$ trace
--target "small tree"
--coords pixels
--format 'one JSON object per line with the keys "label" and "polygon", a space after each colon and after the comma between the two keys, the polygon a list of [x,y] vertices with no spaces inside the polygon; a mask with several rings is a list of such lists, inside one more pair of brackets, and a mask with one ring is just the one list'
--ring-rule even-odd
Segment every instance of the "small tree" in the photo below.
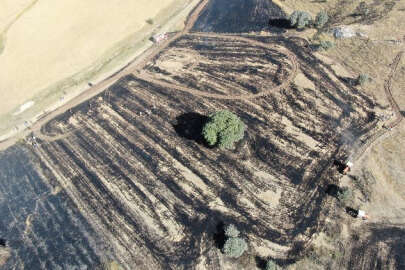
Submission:
{"label": "small tree", "polygon": [[235,225],[231,224],[227,226],[225,230],[225,235],[229,238],[234,237],[238,237],[240,233],[238,229],[237,229]]}
{"label": "small tree", "polygon": [[268,261],[267,259],[266,266],[265,270],[277,270],[277,265],[273,260],[269,259]]}
{"label": "small tree", "polygon": [[310,25],[312,22],[312,18],[310,14],[306,12],[302,11],[295,11],[290,15],[289,19],[290,23],[291,26],[296,27],[299,29],[301,29],[305,27]]}
{"label": "small tree", "polygon": [[209,116],[210,118],[203,128],[202,132],[203,136],[209,145],[213,146],[218,145],[221,149],[228,148],[233,148],[234,143],[242,139],[244,135],[245,130],[245,126],[243,122],[234,114],[228,111],[218,111]]}
{"label": "small tree", "polygon": [[225,243],[223,248],[223,252],[228,256],[230,257],[237,258],[241,256],[247,249],[247,244],[245,240],[241,238],[237,237],[230,237],[232,238],[228,238]]}
{"label": "small tree", "polygon": [[368,83],[370,79],[368,75],[366,74],[360,74],[357,79],[357,85],[361,85],[361,86],[367,83],[367,81]]}
{"label": "small tree", "polygon": [[315,19],[315,25],[317,28],[321,28],[325,26],[325,25],[328,21],[329,19],[328,15],[326,11],[320,11],[317,15]]}
{"label": "small tree", "polygon": [[300,15],[300,11],[294,11],[289,17],[290,25],[295,27],[297,25],[299,16]]}

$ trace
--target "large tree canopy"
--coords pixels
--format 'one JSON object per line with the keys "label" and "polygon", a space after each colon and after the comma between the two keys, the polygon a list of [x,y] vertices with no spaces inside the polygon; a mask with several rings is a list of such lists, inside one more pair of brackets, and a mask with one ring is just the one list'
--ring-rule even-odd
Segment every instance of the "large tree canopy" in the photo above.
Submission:
{"label": "large tree canopy", "polygon": [[245,127],[244,123],[234,114],[228,111],[224,110],[213,113],[210,117],[209,121],[205,125],[202,132],[204,137],[208,144],[212,146],[217,145],[221,148],[233,148],[234,143],[242,139],[244,135]]}

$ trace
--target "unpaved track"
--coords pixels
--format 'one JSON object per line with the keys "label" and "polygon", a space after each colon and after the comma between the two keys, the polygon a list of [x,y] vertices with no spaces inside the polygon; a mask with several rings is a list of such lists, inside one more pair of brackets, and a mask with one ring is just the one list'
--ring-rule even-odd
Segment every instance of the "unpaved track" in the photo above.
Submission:
{"label": "unpaved track", "polygon": [[394,113],[396,117],[394,121],[387,125],[383,125],[387,128],[380,130],[376,133],[366,142],[362,145],[354,156],[354,160],[360,159],[366,151],[378,141],[378,139],[382,138],[393,128],[399,125],[403,118],[402,114],[401,114],[399,106],[393,97],[392,92],[392,81],[398,67],[400,61],[403,55],[403,51],[400,51],[396,56],[393,61],[390,72],[384,84],[384,88],[387,98]]}
{"label": "unpaved track", "polygon": [[256,98],[264,96],[272,92],[278,91],[282,89],[287,87],[295,77],[297,73],[298,69],[298,63],[296,59],[295,55],[285,48],[277,45],[264,43],[254,40],[238,36],[216,34],[212,33],[192,33],[191,36],[199,37],[222,38],[226,37],[232,40],[245,42],[252,46],[256,46],[279,51],[285,54],[289,60],[292,66],[292,70],[289,75],[287,79],[283,81],[283,83],[275,87],[264,89],[260,92],[256,94],[240,95],[227,95],[207,93],[194,89],[154,79],[154,78],[148,75],[144,71],[137,75],[137,77],[147,81],[153,82],[153,83],[163,87],[167,87],[186,92],[199,96],[219,99],[234,100],[244,100]]}
{"label": "unpaved track", "polygon": [[398,53],[394,59],[393,63],[391,65],[391,70],[386,81],[385,80],[384,88],[389,102],[396,116],[396,118],[391,124],[386,127],[391,128],[392,128],[398,125],[401,121],[403,117],[400,111],[399,105],[398,105],[393,97],[392,92],[392,81],[404,52],[402,51]]}

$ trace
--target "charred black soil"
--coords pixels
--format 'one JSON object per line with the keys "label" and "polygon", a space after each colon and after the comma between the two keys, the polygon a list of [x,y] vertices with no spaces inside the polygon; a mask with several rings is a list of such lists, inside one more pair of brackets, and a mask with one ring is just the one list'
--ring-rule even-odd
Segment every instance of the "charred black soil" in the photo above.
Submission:
{"label": "charred black soil", "polygon": [[231,1],[221,0],[212,0],[207,6],[197,21],[193,28],[193,31],[204,32],[229,33],[244,33],[252,31],[260,31],[269,29],[269,19],[282,19],[287,17],[280,7],[275,4],[271,1],[261,0],[254,0],[250,1],[242,0],[235,0]]}

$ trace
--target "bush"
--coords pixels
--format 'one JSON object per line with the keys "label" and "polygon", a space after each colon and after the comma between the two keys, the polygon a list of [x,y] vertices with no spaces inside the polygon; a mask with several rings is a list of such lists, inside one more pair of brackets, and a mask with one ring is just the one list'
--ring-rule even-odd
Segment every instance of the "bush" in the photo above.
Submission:
{"label": "bush", "polygon": [[277,265],[273,260],[269,259],[268,261],[267,259],[266,266],[265,270],[277,270]]}
{"label": "bush", "polygon": [[345,203],[352,198],[352,191],[347,187],[343,187],[338,191],[337,198],[340,202]]}
{"label": "bush", "polygon": [[245,126],[243,122],[234,114],[228,111],[218,111],[211,115],[209,120],[203,128],[202,133],[204,138],[210,146],[218,145],[221,149],[228,148],[233,148],[234,143],[242,139],[244,135],[245,130]]}
{"label": "bush", "polygon": [[147,23],[151,25],[154,24],[154,20],[151,18],[150,18],[146,20]]}
{"label": "bush", "polygon": [[310,14],[306,12],[302,11],[294,11],[290,16],[289,18],[290,24],[293,27],[297,27],[295,28],[301,29],[312,24],[312,18]]}
{"label": "bush", "polygon": [[325,26],[325,25],[328,21],[329,18],[327,12],[325,11],[320,11],[317,15],[315,19],[315,25],[317,28],[321,28]]}
{"label": "bush", "polygon": [[231,224],[227,226],[225,230],[225,235],[229,238],[234,237],[238,237],[240,233],[238,229],[237,229],[235,225]]}
{"label": "bush", "polygon": [[241,238],[237,237],[230,237],[232,238],[228,238],[225,243],[223,248],[223,252],[228,256],[230,257],[237,258],[241,256],[247,249],[247,244],[245,240]]}
{"label": "bush", "polygon": [[320,41],[318,49],[319,48],[321,50],[329,50],[329,49],[334,47],[336,45],[333,42],[329,41]]}
{"label": "bush", "polygon": [[363,85],[370,81],[370,79],[368,75],[366,74],[360,74],[357,79],[357,85]]}

